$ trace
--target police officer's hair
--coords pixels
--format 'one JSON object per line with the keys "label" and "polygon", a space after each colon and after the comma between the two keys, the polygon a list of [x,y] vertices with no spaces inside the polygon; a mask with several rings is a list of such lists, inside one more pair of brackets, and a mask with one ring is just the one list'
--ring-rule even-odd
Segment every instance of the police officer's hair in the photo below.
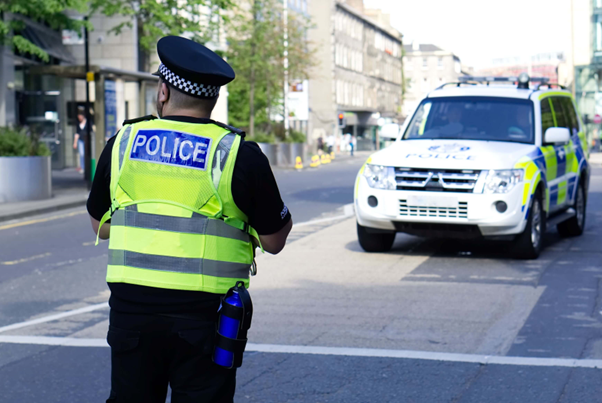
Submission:
{"label": "police officer's hair", "polygon": [[209,116],[216,105],[218,97],[212,98],[201,98],[190,96],[179,90],[167,82],[162,80],[170,89],[169,101],[172,108],[185,109],[200,110]]}

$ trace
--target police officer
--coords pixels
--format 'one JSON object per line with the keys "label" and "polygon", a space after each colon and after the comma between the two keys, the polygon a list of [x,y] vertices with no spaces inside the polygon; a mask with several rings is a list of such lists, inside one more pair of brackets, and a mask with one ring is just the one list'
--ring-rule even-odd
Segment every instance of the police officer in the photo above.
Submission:
{"label": "police officer", "polygon": [[212,362],[218,312],[223,295],[240,280],[247,284],[256,246],[260,244],[265,251],[275,254],[281,251],[292,226],[291,215],[283,202],[267,159],[256,143],[246,142],[242,131],[209,119],[221,87],[235,79],[234,71],[223,59],[205,47],[184,38],[169,36],[158,41],[158,54],[161,61],[158,71],[157,111],[160,119],[148,117],[127,121],[117,135],[109,140],[101,155],[87,205],[94,231],[103,239],[110,238],[107,280],[111,293],[109,302],[111,309],[108,337],[112,358],[112,388],[108,402],[146,403],[165,402],[168,384],[172,387],[172,403],[201,402],[233,402],[236,369],[226,369]]}

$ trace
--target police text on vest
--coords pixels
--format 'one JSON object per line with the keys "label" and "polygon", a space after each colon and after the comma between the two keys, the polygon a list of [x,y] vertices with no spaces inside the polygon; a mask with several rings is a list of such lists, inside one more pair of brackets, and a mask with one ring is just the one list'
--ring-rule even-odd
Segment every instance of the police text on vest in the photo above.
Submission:
{"label": "police text on vest", "polygon": [[156,129],[151,129],[147,130],[139,130],[133,142],[132,149],[130,155],[130,160],[137,160],[166,165],[178,166],[195,169],[206,170],[207,166],[207,161],[211,148],[212,139],[191,134],[168,130]]}

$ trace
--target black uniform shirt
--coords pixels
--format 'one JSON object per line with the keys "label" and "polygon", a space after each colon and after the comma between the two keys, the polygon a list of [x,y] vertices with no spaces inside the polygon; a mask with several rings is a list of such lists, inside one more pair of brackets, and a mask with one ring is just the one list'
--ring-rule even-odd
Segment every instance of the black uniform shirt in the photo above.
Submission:
{"label": "black uniform shirt", "polygon": [[[240,146],[234,168],[232,184],[232,194],[237,207],[247,215],[250,225],[261,235],[268,235],[278,232],[287,224],[291,217],[281,198],[273,173],[267,159],[256,143],[243,141]],[[172,290],[121,283],[108,283],[111,290],[110,307],[117,311],[132,313],[181,313],[196,312],[209,307],[213,309],[220,296],[215,294],[193,291]],[[108,141],[99,159],[96,172],[87,204],[89,215],[100,221],[102,217],[111,207],[110,189],[111,155],[115,137]],[[178,116],[169,116],[162,119],[202,124],[212,123],[212,120]]]}

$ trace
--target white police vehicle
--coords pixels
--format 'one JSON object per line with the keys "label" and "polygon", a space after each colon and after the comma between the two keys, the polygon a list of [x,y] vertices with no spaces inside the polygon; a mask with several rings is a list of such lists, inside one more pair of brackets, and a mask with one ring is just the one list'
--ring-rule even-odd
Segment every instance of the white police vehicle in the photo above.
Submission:
{"label": "white police vehicle", "polygon": [[[582,235],[585,223],[586,200],[589,181],[588,148],[587,139],[571,93],[554,84],[548,84],[545,78],[529,78],[525,73],[517,78],[465,77],[460,82],[445,84],[428,94],[402,128],[397,141],[387,148],[373,154],[361,169],[356,180],[355,199],[358,238],[363,249],[370,252],[388,251],[392,246],[397,231],[427,237],[474,238],[479,237],[514,241],[513,252],[518,258],[536,258],[541,250],[543,233],[554,224],[562,236]],[[529,81],[541,83],[530,89]]]}

